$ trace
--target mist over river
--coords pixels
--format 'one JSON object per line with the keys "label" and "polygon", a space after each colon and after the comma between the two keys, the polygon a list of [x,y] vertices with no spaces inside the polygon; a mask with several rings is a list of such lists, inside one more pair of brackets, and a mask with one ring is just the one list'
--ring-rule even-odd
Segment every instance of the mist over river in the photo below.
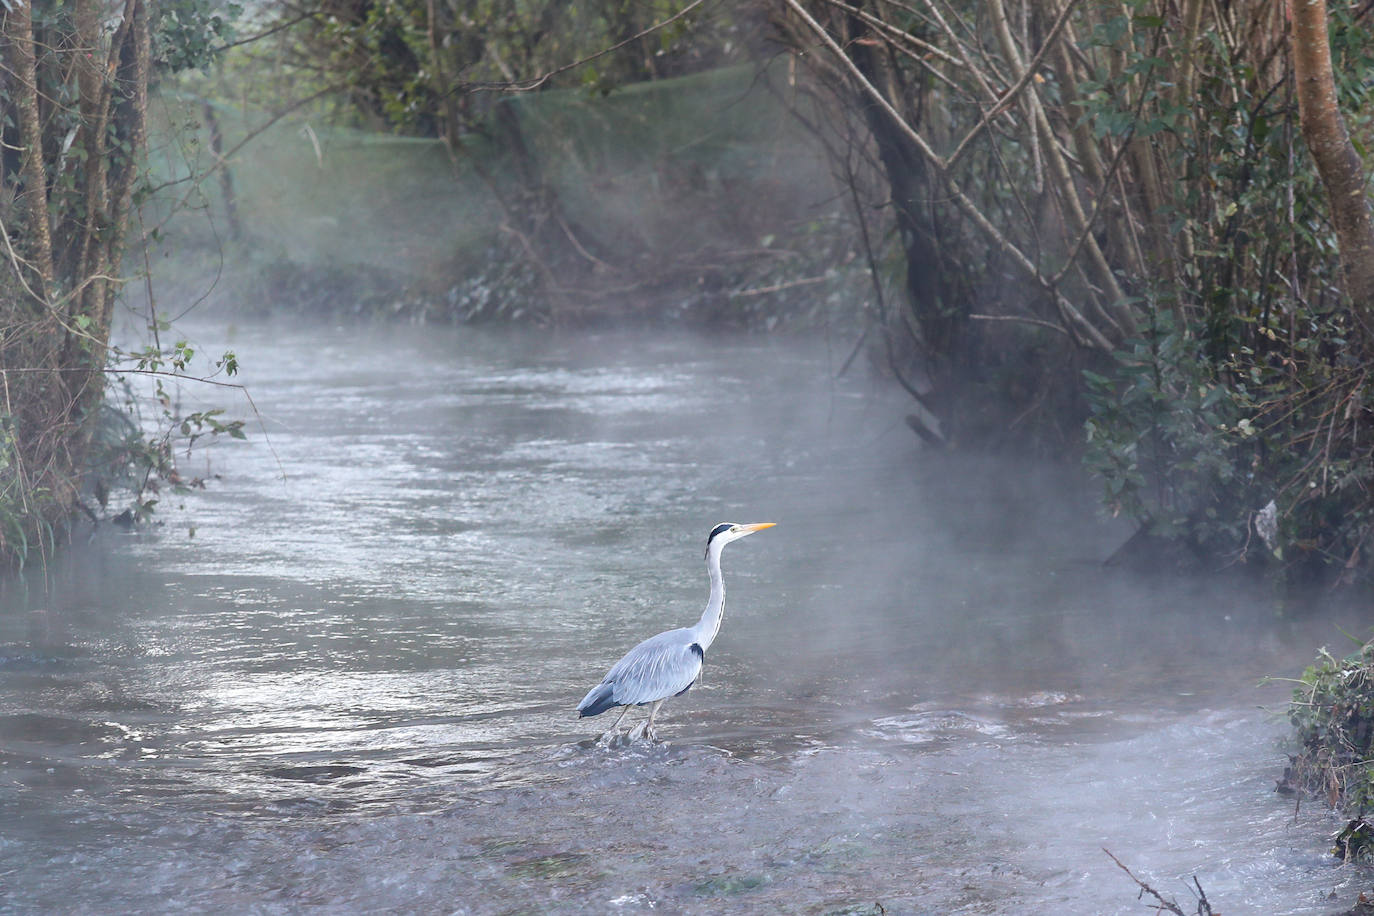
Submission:
{"label": "mist over river", "polygon": [[[209,475],[205,490],[161,494],[156,525],[125,532],[107,524],[51,565],[0,586],[0,908],[6,912],[769,913],[1149,913],[1104,848],[1190,911],[1193,875],[1225,916],[1330,913],[1371,882],[1328,856],[1333,816],[1273,793],[1284,759],[1286,685],[1255,686],[1266,675],[1297,676],[1319,647],[1368,626],[1354,611],[1283,609],[1263,585],[1134,573],[1101,565],[1131,531],[1096,514],[1091,492],[1048,469],[926,452],[903,421],[906,396],[856,367],[837,377],[852,340],[281,325],[238,327],[205,318],[181,329],[204,355],[233,347],[257,412],[232,390],[182,385],[184,410],[223,405],[247,420],[248,443],[216,443],[183,461],[184,476]],[[656,631],[696,622],[706,598],[705,536],[717,521],[778,523],[724,551],[727,614],[698,686],[660,711],[661,744],[608,748],[592,741],[613,717],[577,720],[575,704],[625,650]]]}

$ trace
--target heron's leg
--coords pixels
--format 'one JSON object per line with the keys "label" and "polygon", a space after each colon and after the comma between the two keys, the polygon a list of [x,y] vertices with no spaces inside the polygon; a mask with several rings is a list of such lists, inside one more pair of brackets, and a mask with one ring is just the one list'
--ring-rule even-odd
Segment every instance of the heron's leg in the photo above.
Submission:
{"label": "heron's leg", "polygon": [[654,728],[654,720],[659,709],[664,700],[657,700],[651,706],[649,716],[646,725],[645,733],[650,741],[657,741],[657,737]]}
{"label": "heron's leg", "polygon": [[656,741],[657,737],[653,729],[654,719],[659,708],[664,700],[657,700],[652,703],[647,720],[634,728],[629,735],[630,740],[637,740],[641,738],[645,738],[650,741]]}
{"label": "heron's leg", "polygon": [[618,736],[618,730],[620,725],[632,707],[626,704],[622,709],[621,713],[609,729],[601,735],[600,742],[606,744],[611,744]]}

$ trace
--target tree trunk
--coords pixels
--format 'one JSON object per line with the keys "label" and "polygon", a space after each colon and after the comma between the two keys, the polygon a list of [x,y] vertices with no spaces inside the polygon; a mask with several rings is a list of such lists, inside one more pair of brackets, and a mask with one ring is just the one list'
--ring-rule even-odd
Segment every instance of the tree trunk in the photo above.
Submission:
{"label": "tree trunk", "polygon": [[1338,104],[1327,29],[1326,0],[1289,0],[1293,56],[1301,129],[1327,193],[1333,223],[1337,236],[1348,295],[1368,333],[1374,336],[1374,220],[1366,193],[1362,163],[1352,144]]}
{"label": "tree trunk", "polygon": [[46,306],[54,278],[53,250],[48,212],[47,175],[44,162],[35,47],[30,9],[27,4],[20,4],[3,15],[3,37],[8,48],[9,67],[13,75],[12,92],[23,162],[21,173],[23,208],[26,213],[27,260],[33,265],[36,283],[33,292],[39,300],[39,308]]}
{"label": "tree trunk", "polygon": [[24,559],[32,545],[45,552],[76,507],[95,415],[102,396],[107,347],[121,252],[144,162],[151,56],[147,0],[124,0],[114,5],[94,0],[73,0],[69,4],[41,5],[42,23],[35,24],[30,3],[8,3],[0,13],[0,125],[8,176],[18,175],[13,208],[1,209],[6,243],[0,253],[0,424],[7,434],[0,438],[0,563]]}

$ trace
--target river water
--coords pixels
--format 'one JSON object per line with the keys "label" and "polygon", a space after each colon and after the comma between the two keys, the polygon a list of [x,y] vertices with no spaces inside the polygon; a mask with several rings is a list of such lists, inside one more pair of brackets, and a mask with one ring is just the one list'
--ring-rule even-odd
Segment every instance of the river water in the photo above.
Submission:
{"label": "river water", "polygon": [[[836,379],[848,342],[719,337],[233,325],[203,320],[189,331],[204,354],[234,347],[257,411],[229,390],[184,387],[184,408],[226,403],[248,421],[249,442],[216,444],[183,461],[183,475],[210,475],[206,489],[161,498],[158,525],[127,533],[110,527],[0,592],[0,909],[9,912],[781,913],[1148,913],[1105,849],[1190,912],[1192,876],[1226,915],[1328,913],[1372,882],[1327,857],[1332,816],[1273,793],[1283,761],[1285,685],[1255,686],[1264,675],[1294,675],[1352,619],[1337,612],[1280,611],[1263,587],[1143,576],[1101,565],[1127,533],[1051,472],[966,460],[956,465],[924,451],[902,421],[903,399],[856,369]],[[612,717],[578,721],[574,706],[624,650],[654,632],[695,621],[705,600],[704,536],[718,520],[779,524],[725,550],[729,611],[699,686],[663,707],[660,745],[603,747],[592,740]]]}

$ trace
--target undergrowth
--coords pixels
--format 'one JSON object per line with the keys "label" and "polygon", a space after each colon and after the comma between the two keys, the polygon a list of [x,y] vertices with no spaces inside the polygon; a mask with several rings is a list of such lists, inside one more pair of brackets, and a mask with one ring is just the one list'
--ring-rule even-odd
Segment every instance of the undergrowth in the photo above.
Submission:
{"label": "undergrowth", "polygon": [[[184,492],[204,485],[203,479],[181,473],[180,464],[197,444],[213,437],[245,438],[242,420],[225,419],[223,408],[184,411],[172,382],[197,382],[240,387],[223,379],[237,374],[236,354],[226,351],[203,376],[194,371],[204,361],[184,339],[167,346],[155,343],[132,352],[111,348],[103,380],[103,397],[94,400],[93,415],[87,417],[74,410],[70,401],[43,397],[50,373],[36,370],[31,335],[15,334],[0,342],[4,400],[0,402],[0,565],[19,567],[46,563],[64,539],[75,514],[132,525],[152,519],[162,492]],[[151,392],[133,384],[137,379],[151,380]],[[166,334],[170,326],[159,320],[155,331]]]}
{"label": "undergrowth", "polygon": [[1278,787],[1284,793],[1304,792],[1321,798],[1327,805],[1353,816],[1337,837],[1334,852],[1345,860],[1369,859],[1374,850],[1374,826],[1365,818],[1374,807],[1374,640],[1341,659],[1325,648],[1321,649],[1315,662],[1304,671],[1289,708],[1289,719],[1294,727],[1298,750]]}
{"label": "undergrowth", "polygon": [[1369,371],[1348,343],[1350,317],[1341,309],[1303,314],[1307,337],[1265,324],[1250,330],[1251,343],[1210,354],[1206,329],[1195,323],[1181,323],[1163,309],[1152,315],[1138,339],[1128,341],[1111,369],[1086,373],[1088,401],[1086,464],[1104,483],[1108,511],[1138,519],[1142,532],[1173,552],[1173,558],[1210,570],[1245,564],[1268,570],[1283,585],[1368,583],[1372,573],[1367,542],[1374,523],[1374,439],[1368,435],[1374,392]]}

